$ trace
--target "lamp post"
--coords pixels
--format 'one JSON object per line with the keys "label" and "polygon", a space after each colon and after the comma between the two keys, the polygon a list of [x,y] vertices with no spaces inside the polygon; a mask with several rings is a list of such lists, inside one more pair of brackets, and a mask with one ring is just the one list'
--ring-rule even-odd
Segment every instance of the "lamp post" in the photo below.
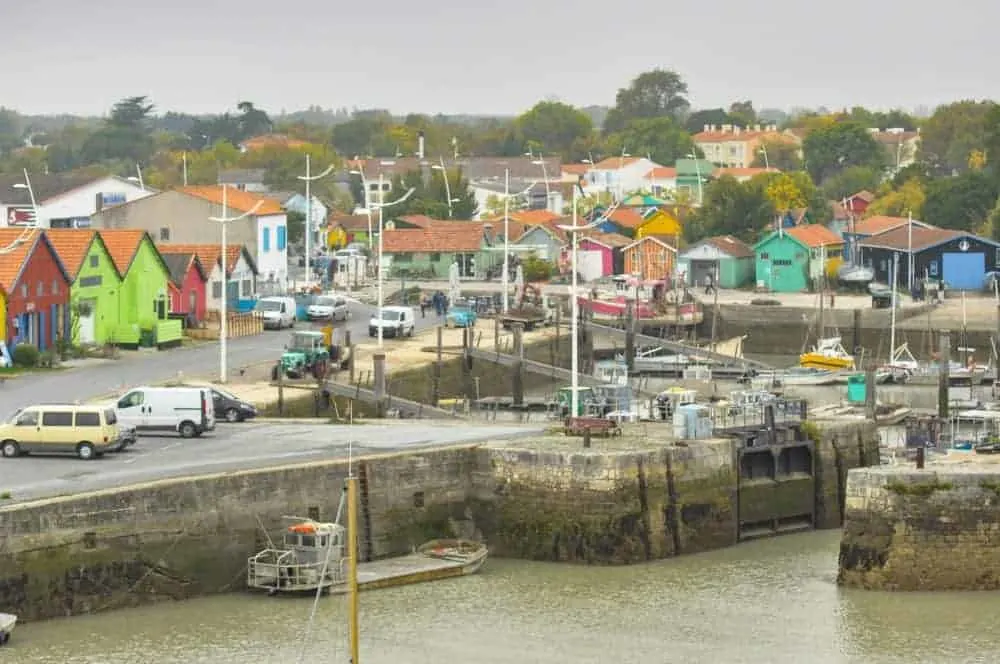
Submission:
{"label": "lamp post", "polygon": [[624,160],[632,156],[626,150],[624,145],[623,145],[621,154],[619,158],[619,167],[617,175],[618,194],[618,200],[620,201],[624,199],[624,184],[622,178],[622,171],[624,167]]}
{"label": "lamp post", "polygon": [[363,166],[360,166],[356,169],[349,170],[349,173],[360,177],[364,193],[365,212],[367,217],[368,225],[368,249],[371,254],[373,247],[373,223],[371,211],[370,192],[369,186],[363,170]]}
{"label": "lamp post", "polygon": [[700,160],[693,152],[687,155],[689,159],[694,160],[698,187],[698,206],[701,207],[703,200],[703,188],[702,177],[700,169]]}
{"label": "lamp post", "polygon": [[[376,316],[379,320],[377,342],[379,348],[383,347],[382,311],[384,304],[383,279],[383,266],[384,235],[383,214],[384,208],[391,207],[403,203],[416,191],[411,187],[403,196],[387,203],[380,202],[376,205],[378,212],[378,229],[379,233],[377,267],[377,291],[378,305]],[[382,193],[383,176],[380,171],[379,180],[379,192]]]}
{"label": "lamp post", "polygon": [[[548,175],[547,174],[547,165],[543,156],[540,155],[538,159],[532,159],[532,165],[540,166],[542,170],[546,193],[546,210],[550,212],[551,200],[551,194]],[[524,155],[533,158],[533,153],[529,152]]]}
{"label": "lamp post", "polygon": [[447,200],[448,214],[449,219],[453,218],[453,204],[461,201],[457,198],[453,198],[451,193],[448,173],[442,156],[439,164],[435,164],[431,166],[432,170],[440,171],[444,180],[445,190]]}
{"label": "lamp post", "polygon": [[[509,167],[505,171],[504,210],[504,251],[502,281],[502,288],[503,294],[502,311],[505,315],[508,312],[509,300],[509,202],[511,197],[510,188],[510,178]],[[518,197],[525,195],[533,189],[537,182],[533,182],[524,190],[513,196]]]}
{"label": "lamp post", "polygon": [[305,243],[304,247],[306,272],[306,281],[309,282],[312,275],[311,262],[311,238],[313,230],[311,186],[311,182],[327,176],[333,171],[334,167],[332,164],[323,172],[315,176],[311,175],[311,162],[310,155],[306,154],[306,172],[304,176],[298,176],[296,178],[305,182],[306,211],[305,230]]}
{"label": "lamp post", "polygon": [[571,234],[571,285],[570,289],[571,313],[571,417],[577,417],[579,405],[579,344],[578,333],[579,305],[577,295],[578,284],[577,269],[577,258],[578,236],[579,232],[595,228],[604,222],[617,209],[618,203],[613,205],[595,220],[583,226],[577,226],[577,211],[579,186],[573,188],[572,211],[573,225],[557,225],[562,230]]}
{"label": "lamp post", "polygon": [[37,202],[31,181],[26,168],[23,169],[24,181],[23,183],[16,183],[12,186],[16,189],[26,189],[29,194],[29,198],[32,206],[33,222],[32,226],[37,226],[41,224]]}
{"label": "lamp post", "polygon": [[208,220],[221,224],[221,251],[220,255],[222,288],[221,293],[222,301],[220,309],[220,383],[227,383],[227,339],[228,329],[227,320],[228,278],[226,262],[227,256],[227,225],[232,222],[244,219],[255,214],[262,202],[258,201],[251,210],[237,217],[228,217],[227,185],[222,185],[222,215],[218,217],[210,216]]}

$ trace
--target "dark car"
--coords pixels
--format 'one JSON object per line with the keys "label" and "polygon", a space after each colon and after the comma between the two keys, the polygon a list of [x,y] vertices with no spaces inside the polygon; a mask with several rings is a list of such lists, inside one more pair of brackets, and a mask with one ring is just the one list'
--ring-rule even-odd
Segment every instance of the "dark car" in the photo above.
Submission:
{"label": "dark car", "polygon": [[216,387],[211,388],[213,397],[214,407],[216,417],[223,418],[229,423],[240,422],[256,417],[258,414],[257,408],[253,405],[233,394]]}

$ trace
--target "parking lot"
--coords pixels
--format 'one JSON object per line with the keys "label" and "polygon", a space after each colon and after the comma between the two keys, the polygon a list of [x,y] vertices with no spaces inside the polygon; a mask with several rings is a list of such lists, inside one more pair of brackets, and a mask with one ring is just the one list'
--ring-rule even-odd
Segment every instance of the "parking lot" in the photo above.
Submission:
{"label": "parking lot", "polygon": [[29,456],[10,459],[0,458],[0,493],[10,493],[10,498],[0,502],[0,506],[14,502],[116,487],[142,482],[218,472],[227,472],[314,461],[325,461],[347,458],[351,450],[355,456],[518,437],[541,432],[538,426],[455,425],[451,423],[431,423],[410,421],[373,425],[275,424],[265,423],[219,424],[215,431],[198,438],[182,439],[176,436],[140,436],[137,444],[124,452],[89,461],[68,457]]}

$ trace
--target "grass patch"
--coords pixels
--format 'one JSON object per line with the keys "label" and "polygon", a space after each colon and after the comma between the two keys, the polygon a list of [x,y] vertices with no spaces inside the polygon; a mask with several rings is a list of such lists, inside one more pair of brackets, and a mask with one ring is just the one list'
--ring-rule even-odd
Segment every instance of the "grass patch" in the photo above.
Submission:
{"label": "grass patch", "polygon": [[0,492],[0,500],[11,500],[12,496],[11,492],[7,491],[2,491],[4,492]]}
{"label": "grass patch", "polygon": [[809,421],[805,421],[800,424],[800,431],[805,438],[815,444],[819,444],[821,439],[821,433],[819,427],[813,422]]}
{"label": "grass patch", "polygon": [[1000,498],[1000,481],[994,480],[982,480],[980,483],[980,487],[985,491],[991,492]]}
{"label": "grass patch", "polygon": [[954,489],[954,485],[949,482],[942,482],[936,479],[929,482],[919,482],[911,483],[894,480],[888,483],[887,488],[890,492],[904,496],[928,497],[936,491],[946,491]]}

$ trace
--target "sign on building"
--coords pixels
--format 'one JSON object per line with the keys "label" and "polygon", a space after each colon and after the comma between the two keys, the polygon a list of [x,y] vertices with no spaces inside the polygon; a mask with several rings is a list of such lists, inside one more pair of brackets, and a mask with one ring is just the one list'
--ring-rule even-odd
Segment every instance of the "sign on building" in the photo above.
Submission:
{"label": "sign on building", "polygon": [[7,226],[28,226],[35,223],[34,213],[32,208],[19,208],[9,207],[7,211]]}
{"label": "sign on building", "polygon": [[102,192],[101,197],[102,207],[124,204],[126,201],[126,194],[123,192]]}

